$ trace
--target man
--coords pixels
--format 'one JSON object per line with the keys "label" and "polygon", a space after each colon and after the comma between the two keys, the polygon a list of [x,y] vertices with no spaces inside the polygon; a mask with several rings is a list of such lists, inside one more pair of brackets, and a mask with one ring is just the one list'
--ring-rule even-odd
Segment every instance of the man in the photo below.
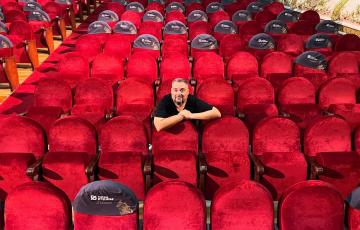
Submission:
{"label": "man", "polygon": [[172,81],[171,94],[166,95],[160,102],[157,108],[154,120],[154,124],[157,131],[169,128],[182,121],[186,119],[191,120],[195,119],[198,120],[207,120],[221,117],[221,114],[218,109],[195,97],[189,94],[189,88],[188,84],[186,80],[181,78],[177,78]]}

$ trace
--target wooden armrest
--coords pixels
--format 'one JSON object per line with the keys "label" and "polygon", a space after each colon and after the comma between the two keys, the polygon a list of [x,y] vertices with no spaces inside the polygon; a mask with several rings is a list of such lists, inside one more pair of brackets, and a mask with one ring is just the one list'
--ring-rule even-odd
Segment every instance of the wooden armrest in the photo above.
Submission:
{"label": "wooden armrest", "polygon": [[99,160],[100,154],[97,155],[97,156],[93,158],[87,166],[85,170],[85,172],[86,176],[90,179],[92,176],[93,178],[95,174],[95,170],[97,166],[97,164]]}
{"label": "wooden armrest", "polygon": [[311,168],[310,169],[310,179],[317,179],[319,175],[323,174],[324,170],[322,166],[318,163],[316,161],[314,157],[306,156],[305,157]]}
{"label": "wooden armrest", "polygon": [[39,159],[30,166],[28,167],[26,171],[26,175],[31,178],[34,179],[35,177],[40,175],[40,171],[43,159],[43,157],[42,157]]}
{"label": "wooden armrest", "polygon": [[258,182],[259,182],[262,176],[265,172],[265,167],[261,161],[254,155],[251,153],[250,152],[250,157],[254,165],[254,180]]}

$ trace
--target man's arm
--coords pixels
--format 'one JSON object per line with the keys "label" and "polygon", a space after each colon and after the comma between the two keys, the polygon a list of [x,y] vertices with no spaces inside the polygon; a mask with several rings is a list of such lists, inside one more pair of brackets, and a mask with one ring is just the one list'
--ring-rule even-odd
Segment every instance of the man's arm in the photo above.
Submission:
{"label": "man's arm", "polygon": [[186,119],[191,119],[204,120],[208,120],[218,118],[222,117],[221,116],[221,114],[219,110],[215,107],[214,107],[210,110],[198,113],[191,113],[190,111],[186,110],[181,111],[179,114],[183,115]]}
{"label": "man's arm", "polygon": [[179,113],[179,114],[171,116],[166,118],[156,117],[154,119],[154,125],[157,131],[160,131],[164,129],[169,128],[182,121],[185,117]]}

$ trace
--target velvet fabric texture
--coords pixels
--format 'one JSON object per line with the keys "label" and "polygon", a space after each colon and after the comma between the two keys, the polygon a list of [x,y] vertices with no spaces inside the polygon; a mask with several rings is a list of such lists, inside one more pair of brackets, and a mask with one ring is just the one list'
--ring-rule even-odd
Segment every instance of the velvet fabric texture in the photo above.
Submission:
{"label": "velvet fabric texture", "polygon": [[221,112],[222,116],[227,116],[225,115],[233,116],[235,115],[234,104],[234,92],[232,86],[227,82],[223,80],[210,79],[203,82],[198,85],[196,94],[198,98],[215,107]]}
{"label": "velvet fabric texture", "polygon": [[168,38],[164,39],[162,46],[162,57],[165,58],[168,56],[173,55],[175,56],[180,55],[185,56],[187,57],[189,52],[188,49],[188,47],[187,40],[182,39],[177,37],[166,37]]}
{"label": "velvet fabric texture", "polygon": [[129,21],[134,24],[137,29],[139,29],[141,24],[141,16],[137,13],[131,10],[128,10],[124,12],[121,16],[121,21]]}
{"label": "velvet fabric texture", "polygon": [[348,222],[349,230],[359,230],[360,228],[360,210],[349,207],[348,212]]}
{"label": "velvet fabric texture", "polygon": [[74,215],[74,230],[115,230],[115,229],[122,230],[134,230],[138,228],[137,220],[138,216],[137,213],[132,214],[123,216],[100,216],[84,214],[75,212]]}
{"label": "velvet fabric texture", "polygon": [[198,35],[203,34],[211,34],[212,30],[211,31],[211,27],[209,23],[204,21],[198,21],[191,23],[189,26],[189,40],[193,41],[192,40]]}
{"label": "velvet fabric texture", "polygon": [[61,229],[65,230],[69,229],[71,220],[71,205],[64,194],[54,187],[46,183],[40,182],[29,182],[19,186],[12,191],[6,199],[5,208],[5,230],[26,229],[32,230],[49,229]]}
{"label": "velvet fabric texture", "polygon": [[271,195],[265,187],[258,183],[248,180],[239,180],[229,183],[220,188],[215,194],[211,207],[211,226],[213,230],[259,229],[257,230],[273,229],[274,225],[273,221],[274,217],[273,203]]}
{"label": "velvet fabric texture", "polygon": [[[117,59],[123,60],[124,61],[131,56],[132,47],[131,44],[132,41],[129,41],[125,39],[120,35],[118,35],[114,34],[110,39],[108,39],[104,45],[103,53],[107,55],[108,56],[113,56]],[[93,64],[93,72],[94,70],[94,62]],[[111,63],[106,63],[109,64]]]}
{"label": "velvet fabric texture", "polygon": [[328,70],[329,75],[332,77],[336,77],[337,75],[346,74],[359,74],[359,69],[358,64],[357,57],[354,53],[348,52],[342,52],[337,54],[333,57],[329,63]]}
{"label": "velvet fabric texture", "polygon": [[226,34],[221,40],[219,49],[219,53],[224,59],[226,64],[228,61],[235,53],[244,49],[244,44],[239,34]]}
{"label": "velvet fabric texture", "polygon": [[221,187],[228,182],[239,178],[244,179],[250,179],[250,161],[248,156],[249,136],[246,126],[238,119],[231,117],[223,117],[220,119],[214,120],[205,125],[202,137],[202,154],[206,157],[206,161],[208,166],[205,185],[206,185],[205,191],[205,195],[207,199],[211,200],[215,192]]}
{"label": "velvet fabric texture", "polygon": [[182,12],[178,10],[176,10],[166,13],[165,18],[165,22],[163,23],[167,24],[168,22],[176,20],[181,22],[186,25],[187,23],[186,18]]}
{"label": "velvet fabric texture", "polygon": [[47,134],[51,126],[56,120],[60,118],[63,113],[63,111],[60,107],[48,106],[33,106],[35,107],[30,107],[30,108],[26,115],[28,117],[40,124],[45,131]]}
{"label": "velvet fabric texture", "polygon": [[30,40],[34,39],[35,36],[29,24],[25,21],[20,20],[16,20],[11,23],[9,29],[8,35],[9,39],[13,42],[14,46],[14,53],[16,60],[17,63],[30,63],[30,60],[25,49],[25,45],[23,43],[24,40]]}
{"label": "velvet fabric texture", "polygon": [[344,216],[343,209],[343,200],[339,193],[328,183],[320,181],[313,180],[311,181],[304,181],[290,187],[283,195],[279,203],[279,216],[278,214],[279,228],[283,230],[289,229],[294,230],[310,229],[329,230],[334,230],[343,229],[343,222]]}
{"label": "velvet fabric texture", "polygon": [[104,80],[111,85],[116,85],[119,81],[124,79],[124,62],[126,57],[124,57],[124,61],[108,53],[107,54],[103,54],[97,55],[94,59],[92,63],[91,76],[94,78],[98,78]]}
{"label": "velvet fabric texture", "polygon": [[278,117],[273,117],[262,120],[255,128],[253,134],[253,152],[255,156],[259,158],[266,168],[265,172],[260,181],[263,185],[267,187],[272,194],[274,199],[275,200],[279,199],[281,194],[290,186],[298,182],[306,180],[307,176],[307,163],[300,149],[300,131],[296,124],[292,121],[290,119]]}
{"label": "velvet fabric texture", "polygon": [[99,164],[99,170],[98,175],[100,179],[110,179],[126,185],[134,191],[137,197],[142,200],[144,199],[144,178],[142,172],[143,159],[147,154],[147,139],[145,129],[142,123],[132,117],[116,117],[108,122],[101,131],[100,139],[101,153]]}
{"label": "velvet fabric texture", "polygon": [[198,81],[198,83],[208,80],[212,78],[220,80],[224,80],[224,64],[222,58],[222,57],[217,54],[212,52],[207,52],[209,53],[204,54],[196,59],[195,64],[194,62],[193,73],[194,79]]}
{"label": "velvet fabric texture", "polygon": [[230,59],[227,65],[227,77],[228,79],[233,81],[235,84],[240,85],[245,81],[250,78],[259,76],[258,75],[258,68],[259,68],[257,59],[251,54],[247,52],[242,51],[235,53]]}
{"label": "velvet fabric texture", "polygon": [[148,21],[143,21],[139,29],[139,35],[148,34],[155,36],[158,40],[162,40],[162,26],[158,24],[160,23]]}
{"label": "velvet fabric texture", "polygon": [[213,28],[220,22],[224,20],[231,20],[230,17],[226,11],[222,10],[219,10],[213,13],[209,14],[208,13],[209,21],[209,22],[211,26],[211,28]]}
{"label": "velvet fabric texture", "polygon": [[128,60],[126,73],[126,77],[129,79],[131,78],[140,80],[148,84],[152,84],[154,81],[158,79],[158,69],[156,59],[149,55],[144,52],[142,53],[133,54]]}
{"label": "velvet fabric texture", "polygon": [[82,36],[76,40],[75,49],[75,51],[82,55],[84,57],[90,62],[94,60],[94,58],[102,52],[102,45],[101,40],[94,36],[90,35],[84,35]]}
{"label": "velvet fabric texture", "polygon": [[89,64],[87,60],[81,54],[77,53],[68,53],[63,56],[57,65],[58,69],[58,73],[57,77],[63,80],[67,83],[69,84],[72,89],[75,88],[79,81],[81,80],[89,77]]}
{"label": "velvet fabric texture", "polygon": [[338,104],[334,105],[330,105],[329,109],[328,110],[329,112],[337,115],[343,118],[348,122],[352,129],[352,130],[356,130],[360,123],[360,105],[358,104]]}
{"label": "velvet fabric texture", "polygon": [[277,15],[270,12],[266,10],[264,10],[259,12],[258,12],[255,17],[255,20],[260,23],[261,27],[264,29],[267,23],[273,20],[275,20]]}
{"label": "velvet fabric texture", "polygon": [[250,21],[248,21],[243,24],[239,26],[238,31],[240,31],[242,36],[243,42],[246,44],[248,44],[249,40],[256,34],[264,32],[261,26],[257,21],[253,20]]}
{"label": "velvet fabric texture", "polygon": [[198,135],[195,128],[191,122],[181,122],[169,129],[160,131],[161,132],[154,131],[152,139],[153,157],[153,161],[155,170],[153,183],[155,184],[161,181],[173,179],[179,179],[197,185],[197,165],[198,139]]}
{"label": "velvet fabric texture", "polygon": [[172,55],[164,58],[161,63],[160,66],[160,79],[163,81],[172,80],[179,77],[186,79],[190,79],[191,75],[191,67],[187,56],[179,54],[174,54]]}
{"label": "velvet fabric texture", "polygon": [[357,35],[353,34],[346,34],[342,36],[341,36],[337,42],[336,45],[335,50],[338,51],[360,51],[360,39]]}
{"label": "velvet fabric texture", "polygon": [[159,230],[166,229],[181,230],[185,229],[192,230],[206,230],[206,214],[205,201],[200,191],[190,184],[180,181],[168,181],[157,185],[151,189],[146,198],[144,204],[144,229],[147,230],[155,229]]}
{"label": "velvet fabric texture", "polygon": [[335,79],[330,79],[324,84],[320,87],[319,92],[318,98],[320,107],[324,109],[328,109],[330,105],[335,104],[355,104],[356,102],[356,89],[351,81],[347,79],[343,78],[333,78]]}
{"label": "velvet fabric texture", "polygon": [[289,74],[290,77],[292,74],[292,57],[284,53],[280,52],[272,52],[263,58],[260,70],[260,75],[265,78],[270,74],[279,74],[277,73],[284,74]]}
{"label": "velvet fabric texture", "polygon": [[303,40],[302,39],[300,35],[294,34],[286,34],[288,35],[284,36],[278,40],[277,45],[277,50],[283,52],[292,56],[295,57],[301,54],[304,50]]}

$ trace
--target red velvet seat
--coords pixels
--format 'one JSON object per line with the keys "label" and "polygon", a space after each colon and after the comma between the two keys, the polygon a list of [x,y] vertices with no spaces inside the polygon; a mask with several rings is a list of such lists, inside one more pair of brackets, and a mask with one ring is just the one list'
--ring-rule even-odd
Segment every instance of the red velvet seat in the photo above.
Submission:
{"label": "red velvet seat", "polygon": [[0,151],[0,178],[1,176],[0,185],[0,199],[5,201],[7,194],[13,190],[17,186],[26,182],[31,181],[31,178],[26,175],[27,168],[33,164],[44,155],[45,149],[45,139],[43,131],[39,124],[28,118],[14,115],[0,117],[0,125],[2,132],[2,137],[0,141],[1,146]]}
{"label": "red velvet seat", "polygon": [[280,20],[270,20],[265,26],[264,32],[267,33],[273,37],[276,42],[277,42],[282,38],[287,36],[288,30],[286,23]]}
{"label": "red velvet seat", "polygon": [[318,33],[309,37],[305,44],[306,50],[316,51],[322,54],[328,59],[330,59],[332,55],[333,49],[333,44],[330,37],[329,36],[325,34]]}
{"label": "red velvet seat", "polygon": [[282,36],[277,42],[277,51],[280,51],[295,57],[301,54],[304,50],[304,48],[303,41],[300,35],[294,34],[289,34]]}
{"label": "red velvet seat", "polygon": [[130,57],[132,49],[131,43],[132,42],[125,39],[120,35],[115,34],[110,38],[108,39],[104,45],[103,53],[110,56],[114,56],[114,57],[123,61],[124,61]]}
{"label": "red velvet seat", "polygon": [[215,12],[210,14],[208,12],[209,21],[211,28],[213,28],[220,22],[224,20],[231,20],[231,19],[228,13],[225,11],[221,9]]}
{"label": "red velvet seat", "polygon": [[207,53],[217,53],[218,51],[218,45],[216,40],[212,35],[208,34],[200,34],[193,38],[193,39],[191,43],[191,55],[194,59],[195,60],[199,58],[201,56]]}
{"label": "red velvet seat", "polygon": [[152,184],[156,184],[162,181],[167,181],[173,179],[177,179],[188,182],[195,186],[197,185],[197,170],[198,134],[194,126],[191,122],[181,122],[169,129],[160,131],[161,132],[154,131],[152,138],[152,145],[154,173]]}
{"label": "red velvet seat", "polygon": [[232,20],[238,27],[238,29],[245,23],[248,21],[251,21],[251,13],[249,11],[239,8],[232,16]]}
{"label": "red velvet seat", "polygon": [[262,33],[263,31],[260,24],[256,21],[252,20],[250,21],[248,21],[240,25],[238,29],[239,33],[242,37],[243,40],[246,45],[249,41],[255,34]]}
{"label": "red velvet seat", "polygon": [[197,36],[201,34],[211,34],[212,30],[211,31],[211,27],[209,23],[205,21],[194,21],[196,22],[192,22],[189,26],[189,40],[191,41]]}
{"label": "red velvet seat", "polygon": [[61,191],[47,183],[39,182],[28,182],[17,187],[11,192],[6,200],[5,209],[5,217],[6,221],[5,228],[6,230],[23,229],[35,230],[40,228],[46,230],[54,229],[65,230],[69,229],[71,225],[71,205],[65,194]]}
{"label": "red velvet seat", "polygon": [[233,55],[239,51],[244,50],[244,45],[240,35],[236,34],[230,34],[226,35],[222,38],[219,49],[219,54],[224,58],[224,62],[227,63]]}
{"label": "red velvet seat", "polygon": [[251,53],[241,51],[236,53],[232,56],[227,64],[227,78],[232,81],[235,87],[239,87],[242,83],[250,78],[256,77],[259,75],[258,72],[258,61]]}
{"label": "red velvet seat", "polygon": [[187,40],[180,37],[174,36],[169,36],[163,41],[162,46],[162,58],[164,58],[168,56],[175,56],[180,55],[188,57],[189,55],[188,45]]}
{"label": "red velvet seat", "polygon": [[103,80],[98,78],[89,78],[79,82],[75,90],[74,101],[74,105],[71,110],[71,114],[81,117],[87,120],[95,126],[100,131],[102,127],[106,121],[106,116],[108,115],[112,116],[113,112],[114,104],[114,97],[112,88],[110,84]]}
{"label": "red velvet seat", "polygon": [[[106,9],[99,13],[98,16],[97,20],[99,21],[103,21],[107,23],[111,28],[113,28],[115,24],[119,21],[119,17],[117,13],[109,9]],[[120,16],[124,11],[124,9],[122,7],[120,11]],[[116,4],[119,5],[121,4]]]}
{"label": "red velvet seat", "polygon": [[220,111],[222,116],[235,116],[234,103],[234,91],[230,84],[224,80],[210,79],[197,85],[196,96],[200,99],[216,107]]}
{"label": "red velvet seat", "polygon": [[165,81],[172,80],[179,77],[190,80],[191,74],[191,66],[187,56],[186,56],[179,54],[178,55],[174,54],[163,59],[160,65],[160,77],[161,81]]}
{"label": "red velvet seat", "polygon": [[358,209],[352,208],[350,207],[348,210],[348,218],[347,223],[348,221],[349,230],[359,230],[360,228],[360,211]]}
{"label": "red velvet seat", "polygon": [[75,51],[78,53],[86,59],[89,63],[93,61],[95,57],[101,53],[102,53],[102,48],[103,44],[101,39],[96,36],[92,34],[85,34],[87,35],[83,35],[77,39],[76,38]]}
{"label": "red velvet seat", "polygon": [[277,15],[267,10],[263,10],[263,11],[258,12],[255,17],[255,20],[260,24],[263,29],[264,29],[267,23],[273,20],[275,20]]}
{"label": "red velvet seat", "polygon": [[360,155],[355,152],[351,152],[351,129],[348,123],[344,120],[333,116],[319,118],[306,128],[304,139],[304,152],[309,158],[310,162],[312,161],[313,178],[318,177],[319,179],[330,183],[345,197],[359,184],[360,172]]}
{"label": "red velvet seat", "polygon": [[356,88],[356,89],[360,89],[360,71],[358,67],[358,58],[356,54],[349,52],[341,52],[339,53],[334,55],[331,59],[329,63],[328,69],[328,73],[329,77],[345,77],[352,81]]}
{"label": "red velvet seat", "polygon": [[153,11],[159,11],[157,12],[161,13],[161,15],[164,15],[165,6],[159,2],[150,2],[147,4],[146,11],[146,12]]}
{"label": "red velvet seat", "polygon": [[95,58],[92,63],[91,77],[101,79],[103,80],[110,85],[115,86],[122,80],[124,79],[125,72],[124,67],[124,62],[121,58],[114,56],[113,56],[108,53],[104,53],[97,56]]}
{"label": "red velvet seat", "polygon": [[250,179],[250,161],[248,156],[249,136],[247,128],[239,119],[230,117],[223,117],[208,123],[204,126],[204,130],[202,136],[202,154],[206,157],[207,169],[205,180],[205,195],[207,199],[211,200],[213,197],[216,191],[229,182],[240,179]]}
{"label": "red velvet seat", "polygon": [[48,2],[43,6],[43,10],[50,16],[52,28],[54,36],[55,35],[61,35],[63,41],[65,40],[66,36],[66,27],[65,29],[66,23],[66,18],[68,17],[68,13],[66,9],[65,9],[59,4],[55,2]]}
{"label": "red velvet seat", "polygon": [[180,11],[179,10],[175,10],[173,11],[167,12],[165,16],[165,24],[167,24],[168,22],[175,21],[173,20],[179,21],[184,24],[186,25],[186,18],[184,14]]}
{"label": "red velvet seat", "polygon": [[320,21],[320,15],[314,10],[308,10],[303,12],[302,12],[299,17],[299,20],[303,20],[309,23],[310,24],[317,25]]}
{"label": "red velvet seat", "polygon": [[290,55],[280,52],[272,52],[267,55],[263,58],[262,63],[260,69],[260,75],[270,81],[276,91],[285,80],[292,76],[292,68],[293,64],[292,62],[292,58]]}
{"label": "red velvet seat", "polygon": [[293,24],[289,30],[289,33],[294,34],[300,35],[301,36],[303,41],[306,42],[306,41],[309,37],[315,33],[315,25],[318,23],[313,24],[307,21],[303,20],[299,20]]}
{"label": "red velvet seat", "polygon": [[[120,21],[114,26],[113,30],[114,34],[111,36],[114,37],[118,38],[121,40],[126,41],[131,43],[136,39],[137,35],[137,28],[135,24],[129,21]],[[105,51],[105,46],[104,49]],[[130,10],[129,12],[131,12]]]}
{"label": "red velvet seat", "polygon": [[186,25],[179,21],[173,20],[175,21],[168,22],[164,27],[163,32],[164,40],[172,37],[173,38],[178,38],[187,41],[188,36],[187,31]]}
{"label": "red velvet seat", "polygon": [[213,230],[259,229],[267,229],[269,230],[274,228],[274,210],[271,195],[265,187],[255,182],[248,180],[238,180],[235,182],[226,184],[219,189],[215,194],[211,207],[211,226]]}
{"label": "red velvet seat", "polygon": [[91,123],[81,118],[73,116],[69,116],[58,120],[54,123],[50,129],[48,137],[49,151],[44,158],[42,163],[43,175],[44,180],[54,185],[64,191],[71,201],[74,199],[81,186],[88,183],[89,179],[85,173],[85,169],[87,168],[86,173],[91,171],[88,167],[91,161],[95,161],[97,154],[97,147],[96,130],[91,124]]}
{"label": "red velvet seat", "polygon": [[122,14],[120,18],[122,22],[123,21],[129,21],[133,24],[135,25],[136,29],[139,29],[141,24],[141,16],[137,13],[131,10],[128,10],[126,11]]}
{"label": "red velvet seat", "polygon": [[[266,187],[272,194],[274,200],[279,199],[281,194],[289,187],[296,183],[307,179],[307,164],[304,156],[301,152],[300,145],[300,131],[296,124],[289,119],[280,117],[272,117],[261,121],[256,126],[253,133],[253,141],[252,141],[254,157],[260,161],[261,165],[255,163],[255,178]],[[258,172],[258,167],[265,167],[265,172],[262,174]]]}
{"label": "red velvet seat", "polygon": [[360,51],[360,39],[357,35],[353,34],[346,34],[342,36],[341,36],[337,42],[335,48],[336,51]]}
{"label": "red velvet seat", "polygon": [[141,26],[140,26],[138,34],[141,35],[148,34],[152,35],[157,38],[157,40],[161,41],[162,39],[162,25],[156,22],[149,21],[145,21],[143,22],[142,22]]}
{"label": "red velvet seat", "polygon": [[205,201],[201,193],[193,185],[180,181],[167,181],[169,182],[164,182],[157,185],[151,189],[146,198],[144,204],[144,230],[150,230],[154,229],[161,230],[169,229],[170,225],[172,230],[181,230],[185,229],[192,230],[206,230],[206,212]]}
{"label": "red velvet seat", "polygon": [[133,79],[144,82],[145,83],[149,85],[153,85],[158,78],[158,67],[156,59],[152,56],[148,54],[144,53],[136,53],[131,56],[128,60],[126,68],[126,79]]}
{"label": "red velvet seat", "polygon": [[313,180],[298,183],[289,188],[283,195],[278,205],[279,213],[278,217],[279,225],[279,229],[284,230],[288,229],[295,230],[303,230],[311,228],[321,230],[332,230],[343,229],[344,214],[343,209],[343,201],[341,196],[329,183]]}
{"label": "red velvet seat", "polygon": [[138,199],[143,200],[145,197],[145,182],[142,168],[148,155],[147,144],[148,142],[145,128],[142,123],[133,117],[120,116],[108,121],[101,131],[100,137],[101,155],[98,165],[99,169],[98,174],[100,180],[112,180],[128,186],[136,195]]}
{"label": "red velvet seat", "polygon": [[270,82],[262,78],[255,77],[243,82],[240,86],[238,90],[237,99],[237,110],[239,114],[243,119],[248,128],[251,132],[258,122],[264,118],[278,115],[278,111],[275,104],[275,99],[274,90]]}
{"label": "red velvet seat", "polygon": [[45,11],[41,10],[35,10],[30,12],[27,16],[28,22],[31,27],[33,31],[35,36],[36,46],[39,48],[47,48],[49,53],[53,53],[54,49],[53,33],[52,30],[51,19],[47,13]]}
{"label": "red velvet seat", "polygon": [[221,21],[215,25],[214,30],[214,36],[220,44],[224,36],[231,34],[236,34],[238,33],[238,29],[236,25],[232,21],[228,20],[223,20]]}
{"label": "red velvet seat", "polygon": [[196,80],[198,84],[200,84],[205,81],[212,79],[220,80],[224,80],[224,63],[222,59],[222,57],[215,53],[209,52],[210,53],[203,54],[195,60],[193,70],[193,74],[194,80]]}
{"label": "red velvet seat", "polygon": [[116,93],[116,116],[122,115],[133,116],[143,123],[145,126],[149,137],[151,133],[150,122],[150,118],[154,104],[154,100],[153,89],[149,85],[142,82],[131,79],[128,79],[121,82],[119,87]]}
{"label": "red velvet seat", "polygon": [[8,83],[11,90],[13,90],[17,88],[19,84],[19,79],[18,72],[16,66],[16,59],[14,55],[14,49],[15,49],[14,45],[9,39],[7,36],[0,33],[0,39],[1,43],[0,48],[0,82],[3,83]]}
{"label": "red velvet seat", "polygon": [[51,78],[42,78],[39,82],[35,90],[34,95],[34,99],[33,106],[31,107],[26,115],[39,123],[44,129],[48,133],[51,126],[62,114],[68,114],[72,106],[72,94],[71,89],[67,83],[59,79]]}
{"label": "red velvet seat", "polygon": [[255,35],[249,40],[247,48],[248,52],[252,53],[259,61],[262,61],[263,57],[270,53],[272,53],[276,48],[274,39],[268,34],[264,33],[260,33]]}
{"label": "red velvet seat", "polygon": [[295,121],[300,128],[305,128],[311,121],[317,117],[321,116],[323,110],[316,104],[316,91],[314,85],[308,80],[304,78],[298,77],[293,77],[284,81],[280,87],[277,96],[277,101],[280,107],[280,112],[290,117],[294,121]]}

